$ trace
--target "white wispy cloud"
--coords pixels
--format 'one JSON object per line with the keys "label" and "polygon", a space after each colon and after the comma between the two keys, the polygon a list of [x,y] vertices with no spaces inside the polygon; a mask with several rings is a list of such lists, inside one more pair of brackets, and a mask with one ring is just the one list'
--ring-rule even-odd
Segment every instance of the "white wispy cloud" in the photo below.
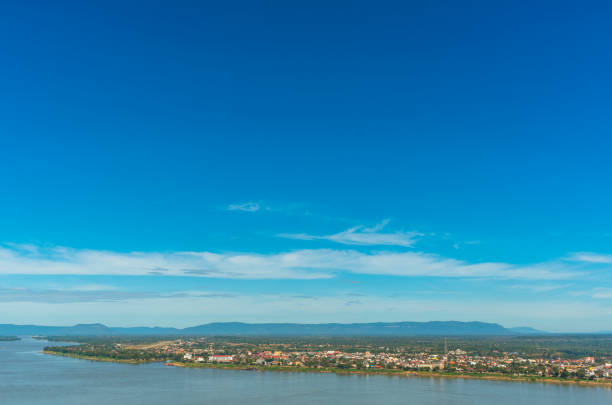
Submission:
{"label": "white wispy cloud", "polygon": [[598,287],[596,288],[595,288],[591,295],[593,298],[606,299],[612,299],[612,288]]}
{"label": "white wispy cloud", "polygon": [[230,211],[235,211],[254,212],[258,211],[262,208],[261,207],[260,203],[251,201],[247,201],[249,202],[239,203],[229,204],[226,208]]}
{"label": "white wispy cloud", "polygon": [[475,277],[509,279],[554,280],[568,279],[585,274],[582,268],[579,273],[571,264],[560,261],[540,263],[531,265],[516,265],[498,262],[470,263],[437,255],[417,252],[374,252],[366,253],[353,250],[308,249],[268,254],[244,253],[222,253],[186,251],[182,252],[131,252],[127,253],[60,247],[50,247],[22,249],[6,245],[0,247],[0,274],[58,275],[62,274],[85,275],[156,275],[246,279],[305,279],[330,278],[341,272],[361,274],[401,276],[406,277]]}
{"label": "white wispy cloud", "polygon": [[608,254],[601,254],[590,252],[578,252],[570,255],[567,259],[571,261],[583,262],[587,263],[612,264],[612,255]]}
{"label": "white wispy cloud", "polygon": [[568,288],[572,286],[572,284],[565,283],[563,284],[550,284],[546,283],[542,284],[535,284],[524,284],[510,285],[506,287],[510,289],[519,290],[530,291],[539,293],[548,292]]}
{"label": "white wispy cloud", "polygon": [[612,299],[612,288],[606,287],[596,287],[592,289],[584,291],[575,291],[570,294],[573,296],[585,296],[598,299]]}
{"label": "white wispy cloud", "polygon": [[190,290],[165,292],[119,290],[115,288],[107,289],[91,289],[86,286],[77,286],[70,288],[53,288],[47,289],[23,288],[0,288],[0,303],[5,302],[34,302],[57,303],[88,302],[92,302],[101,301],[106,302],[125,301],[143,299],[153,299],[157,298],[164,299],[205,298],[231,298],[236,296],[236,294],[223,292],[213,292],[191,291]]}
{"label": "white wispy cloud", "polygon": [[457,242],[453,244],[453,248],[457,250],[460,249],[461,246],[466,245],[476,245],[482,243],[478,240],[475,240],[473,241]]}
{"label": "white wispy cloud", "polygon": [[133,291],[99,290],[56,289],[48,289],[42,290],[27,288],[0,288],[0,302],[33,302],[56,303],[86,302],[99,301],[111,302],[112,301],[122,301],[131,299],[152,298],[160,296],[154,293]]}
{"label": "white wispy cloud", "polygon": [[390,220],[386,219],[372,227],[357,226],[335,234],[327,235],[314,235],[302,233],[292,234],[279,234],[278,236],[286,238],[304,240],[325,240],[348,245],[365,245],[393,246],[412,247],[416,242],[418,237],[423,235],[417,232],[405,232],[401,231],[395,232],[382,232]]}

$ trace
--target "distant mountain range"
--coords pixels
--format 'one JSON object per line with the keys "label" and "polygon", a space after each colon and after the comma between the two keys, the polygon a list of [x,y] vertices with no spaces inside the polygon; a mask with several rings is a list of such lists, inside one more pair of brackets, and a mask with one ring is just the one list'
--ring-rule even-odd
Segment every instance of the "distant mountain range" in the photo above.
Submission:
{"label": "distant mountain range", "polygon": [[447,321],[437,321],[433,322],[418,322],[362,323],[342,324],[338,323],[316,324],[278,323],[254,324],[236,322],[216,323],[210,323],[182,329],[158,327],[109,327],[102,324],[79,324],[72,326],[49,326],[0,324],[0,335],[5,336],[33,335],[60,336],[132,336],[138,335],[217,336],[437,336],[469,335],[480,336],[512,335],[545,334],[549,333],[527,327],[507,328],[495,323]]}

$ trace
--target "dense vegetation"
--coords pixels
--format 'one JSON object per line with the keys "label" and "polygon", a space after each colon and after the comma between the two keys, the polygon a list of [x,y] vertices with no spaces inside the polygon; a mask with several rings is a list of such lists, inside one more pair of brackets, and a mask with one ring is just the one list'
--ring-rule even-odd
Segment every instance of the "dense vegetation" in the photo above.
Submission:
{"label": "dense vegetation", "polygon": [[[264,347],[269,350],[284,350],[290,347],[296,350],[337,350],[349,353],[367,351],[374,353],[383,352],[411,352],[440,353],[444,351],[445,338],[441,337],[312,337],[256,337],[216,336],[207,338],[198,337],[193,340],[202,342],[202,349],[211,343],[231,348],[240,347],[247,350],[255,350]],[[495,356],[503,352],[547,359],[559,358],[574,359],[589,356],[612,356],[612,335],[547,335],[542,336],[456,337],[446,337],[446,344],[449,349],[460,348],[473,355],[484,356]],[[119,337],[47,337],[51,341],[73,341],[111,352],[116,349],[115,344],[130,345],[139,345],[174,339],[191,339],[187,337],[150,336],[144,337],[140,336],[134,337],[123,336]]]}
{"label": "dense vegetation", "polygon": [[73,355],[78,357],[103,359],[119,361],[146,362],[150,362],[172,360],[182,360],[182,355],[171,356],[166,353],[149,350],[123,349],[119,349],[114,345],[109,343],[99,345],[83,344],[76,346],[45,347],[44,351],[67,355]]}

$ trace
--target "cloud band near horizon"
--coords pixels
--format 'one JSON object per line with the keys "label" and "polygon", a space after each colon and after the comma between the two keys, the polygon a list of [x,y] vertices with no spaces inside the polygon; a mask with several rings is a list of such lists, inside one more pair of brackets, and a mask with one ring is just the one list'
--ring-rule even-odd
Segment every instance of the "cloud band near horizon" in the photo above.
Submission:
{"label": "cloud band near horizon", "polygon": [[340,273],[348,273],[405,277],[446,277],[545,280],[557,280],[588,277],[590,269],[607,265],[590,259],[597,254],[589,254],[589,260],[581,261],[579,255],[571,255],[566,258],[528,265],[518,265],[500,262],[469,263],[464,261],[421,252],[393,252],[389,251],[365,252],[349,249],[302,249],[270,254],[252,253],[217,253],[205,251],[165,252],[119,252],[61,247],[43,247],[32,245],[0,244],[0,274],[57,275],[110,275],[151,276],[155,275],[245,279],[306,279],[331,278]]}

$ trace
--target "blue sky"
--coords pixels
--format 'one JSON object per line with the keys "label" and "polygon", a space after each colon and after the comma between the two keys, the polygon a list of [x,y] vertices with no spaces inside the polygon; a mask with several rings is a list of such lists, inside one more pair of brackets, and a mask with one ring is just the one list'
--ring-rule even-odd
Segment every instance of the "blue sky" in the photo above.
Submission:
{"label": "blue sky", "polygon": [[65,2],[51,6],[47,1],[7,5],[0,17],[0,140],[0,321],[7,323],[67,324],[98,321],[113,325],[192,325],[211,321],[350,322],[418,320],[479,320],[558,331],[609,330],[612,323],[612,242],[611,87],[612,53],[609,2],[589,2],[578,9],[569,2],[290,2],[212,4],[180,2]]}

